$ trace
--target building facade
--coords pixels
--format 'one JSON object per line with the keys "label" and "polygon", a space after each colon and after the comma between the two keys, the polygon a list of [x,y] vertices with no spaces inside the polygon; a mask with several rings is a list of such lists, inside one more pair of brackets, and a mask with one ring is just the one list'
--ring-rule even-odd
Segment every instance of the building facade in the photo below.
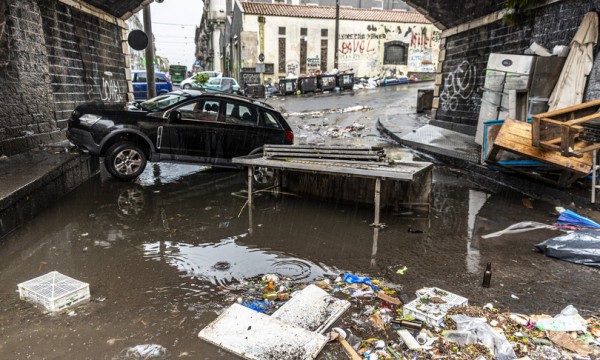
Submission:
{"label": "building facade", "polygon": [[[242,73],[256,71],[257,64],[264,64],[264,78],[274,80],[291,75],[296,76],[333,71],[336,53],[335,44],[335,7],[285,5],[250,2],[235,2],[231,23],[230,42],[228,47],[231,60],[230,74],[239,78]],[[357,77],[400,77],[415,73],[430,73],[432,78],[438,60],[440,33],[422,14],[409,11],[387,11],[372,9],[340,8],[338,44],[338,70],[352,70]]]}

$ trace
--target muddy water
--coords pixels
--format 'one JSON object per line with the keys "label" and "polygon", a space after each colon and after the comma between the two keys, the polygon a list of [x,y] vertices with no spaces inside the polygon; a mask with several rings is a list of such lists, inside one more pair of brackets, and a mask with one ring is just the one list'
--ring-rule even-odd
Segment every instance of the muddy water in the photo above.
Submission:
{"label": "muddy water", "polygon": [[[412,299],[415,290],[424,286],[436,286],[468,297],[473,304],[495,303],[523,313],[554,313],[571,303],[585,313],[599,308],[600,271],[551,259],[532,251],[532,245],[557,233],[545,230],[484,240],[480,236],[523,220],[552,221],[553,205],[534,202],[534,209],[525,209],[517,195],[493,195],[472,185],[458,172],[439,169],[435,171],[434,198],[430,212],[414,209],[386,209],[382,220],[389,226],[376,234],[369,225],[373,219],[372,209],[354,204],[338,204],[292,196],[275,197],[269,194],[258,196],[253,214],[253,223],[249,223],[247,209],[241,210],[245,202],[243,173],[234,171],[211,171],[204,168],[175,165],[157,165],[149,167],[140,181],[134,184],[121,183],[97,177],[0,242],[0,359],[108,359],[121,357],[129,346],[152,343],[160,344],[170,350],[173,358],[228,359],[234,357],[196,339],[199,332],[237,297],[222,291],[222,286],[248,277],[266,273],[276,273],[306,282],[328,275],[351,271],[383,278],[401,286],[401,293]],[[55,270],[91,284],[92,301],[76,309],[74,316],[63,314],[50,316],[18,299],[16,284]],[[487,262],[492,262],[493,276],[491,289],[481,289],[482,275]],[[395,273],[403,265],[409,269],[403,277]],[[408,232],[409,227],[422,233]]]}

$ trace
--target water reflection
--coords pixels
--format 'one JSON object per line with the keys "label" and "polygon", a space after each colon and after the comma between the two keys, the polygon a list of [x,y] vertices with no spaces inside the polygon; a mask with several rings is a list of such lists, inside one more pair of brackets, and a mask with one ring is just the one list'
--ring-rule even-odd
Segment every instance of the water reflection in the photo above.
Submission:
{"label": "water reflection", "polygon": [[306,260],[292,257],[280,252],[269,251],[238,244],[238,240],[247,237],[249,234],[240,234],[222,240],[216,243],[195,245],[186,243],[176,243],[171,241],[147,243],[143,244],[144,257],[159,261],[163,261],[192,277],[210,281],[214,284],[224,284],[269,273],[273,273],[299,281],[310,281],[321,278],[326,274],[336,274],[339,270],[319,265]]}

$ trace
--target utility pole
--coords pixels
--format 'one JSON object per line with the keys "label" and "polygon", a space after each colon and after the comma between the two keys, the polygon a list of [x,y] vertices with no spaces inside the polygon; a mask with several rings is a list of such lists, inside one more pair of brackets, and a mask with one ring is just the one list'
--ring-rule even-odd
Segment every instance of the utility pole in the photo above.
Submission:
{"label": "utility pole", "polygon": [[143,12],[144,30],[148,38],[148,45],[145,50],[146,62],[147,95],[147,100],[156,96],[156,88],[154,68],[154,48],[151,18],[150,3],[144,7]]}
{"label": "utility pole", "polygon": [[336,7],[335,38],[334,45],[335,49],[334,56],[334,68],[338,70],[338,50],[339,42],[338,44],[339,32],[339,20],[340,14],[339,16],[340,7],[339,0],[336,0]]}

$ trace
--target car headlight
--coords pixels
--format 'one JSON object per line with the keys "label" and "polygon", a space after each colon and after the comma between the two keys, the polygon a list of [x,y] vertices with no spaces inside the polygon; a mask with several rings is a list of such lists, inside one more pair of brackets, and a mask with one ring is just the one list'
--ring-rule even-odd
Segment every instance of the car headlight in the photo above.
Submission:
{"label": "car headlight", "polygon": [[79,118],[80,122],[83,123],[83,124],[91,127],[92,126],[98,121],[102,118],[102,116],[90,114],[85,114],[80,117]]}

